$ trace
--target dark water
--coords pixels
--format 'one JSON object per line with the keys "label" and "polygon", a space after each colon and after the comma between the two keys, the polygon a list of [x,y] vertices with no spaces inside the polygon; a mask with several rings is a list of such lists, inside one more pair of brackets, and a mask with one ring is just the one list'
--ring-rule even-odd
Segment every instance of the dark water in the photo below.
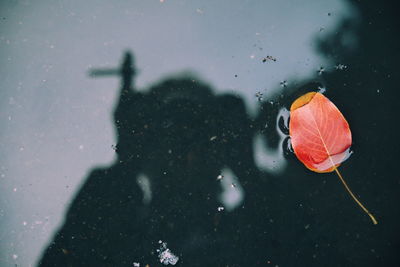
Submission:
{"label": "dark water", "polygon": [[[397,126],[399,83],[398,71],[399,47],[397,14],[388,2],[363,1],[354,3],[361,16],[360,22],[344,21],[332,35],[318,42],[319,53],[338,62],[346,62],[346,71],[327,70],[311,79],[291,84],[271,102],[263,100],[255,118],[246,113],[244,100],[233,94],[216,94],[206,81],[190,77],[168,77],[147,92],[139,92],[134,85],[136,67],[133,55],[127,53],[122,68],[122,83],[114,114],[114,120],[118,141],[115,148],[118,158],[112,166],[92,169],[69,207],[64,223],[44,252],[38,266],[133,266],[136,262],[143,266],[161,266],[160,253],[164,251],[162,240],[175,256],[180,257],[175,266],[400,266],[400,237],[398,228],[400,220],[400,178],[397,170],[399,150]],[[288,108],[294,99],[308,91],[317,90],[322,87],[326,88],[325,95],[335,103],[349,122],[353,136],[352,155],[339,169],[360,200],[377,217],[378,225],[373,225],[368,217],[352,200],[335,174],[319,174],[308,171],[287,148],[287,140],[282,144],[274,122],[278,119],[279,131],[287,134],[286,120],[277,118],[282,108]],[[272,174],[257,167],[254,156],[253,137],[260,133],[271,150],[283,145],[287,165],[283,172]],[[230,169],[239,179],[245,195],[244,201],[234,211],[220,210],[218,195],[221,191],[219,176],[224,168]],[[343,44],[349,31],[353,31],[359,38],[357,49],[348,51]],[[136,181],[143,173],[151,180],[151,201]]]}

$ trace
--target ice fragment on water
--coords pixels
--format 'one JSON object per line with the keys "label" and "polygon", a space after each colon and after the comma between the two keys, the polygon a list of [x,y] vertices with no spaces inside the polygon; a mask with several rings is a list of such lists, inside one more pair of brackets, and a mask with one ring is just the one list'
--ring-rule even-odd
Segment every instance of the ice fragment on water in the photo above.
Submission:
{"label": "ice fragment on water", "polygon": [[157,250],[159,259],[161,263],[165,265],[170,265],[168,264],[174,265],[178,262],[179,258],[179,257],[172,253],[167,247],[167,243],[162,241],[163,240],[159,240],[158,243],[160,244],[160,248],[158,249]]}

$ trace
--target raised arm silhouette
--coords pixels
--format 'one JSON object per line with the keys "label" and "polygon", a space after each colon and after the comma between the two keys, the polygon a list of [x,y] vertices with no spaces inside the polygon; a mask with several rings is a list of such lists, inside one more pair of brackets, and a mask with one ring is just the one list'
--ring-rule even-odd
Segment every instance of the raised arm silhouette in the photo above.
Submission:
{"label": "raised arm silhouette", "polygon": [[228,167],[239,177],[245,189],[254,186],[257,172],[253,163],[252,141],[253,131],[252,123],[247,114],[242,100],[238,97],[228,94],[216,95],[208,85],[196,78],[190,77],[168,78],[151,87],[147,93],[141,93],[134,89],[132,83],[135,74],[134,59],[130,53],[126,53],[122,66],[116,70],[93,70],[91,76],[118,75],[122,77],[120,96],[114,112],[114,119],[118,141],[116,146],[117,160],[112,166],[92,171],[69,208],[64,223],[45,252],[38,266],[132,266],[135,261],[143,266],[161,266],[156,249],[160,247],[159,240],[167,242],[169,247],[179,258],[179,266],[209,266],[234,262],[238,254],[226,249],[233,244],[239,249],[237,237],[228,232],[232,227],[224,213],[217,210],[220,205],[218,198],[221,187],[217,178],[223,168]]}

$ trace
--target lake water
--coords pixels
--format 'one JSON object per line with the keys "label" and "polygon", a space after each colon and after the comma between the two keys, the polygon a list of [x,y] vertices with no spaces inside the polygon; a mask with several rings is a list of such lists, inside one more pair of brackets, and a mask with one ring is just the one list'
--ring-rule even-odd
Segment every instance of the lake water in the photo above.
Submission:
{"label": "lake water", "polygon": [[[0,4],[0,57],[3,61],[1,70],[0,115],[0,266],[260,266],[400,266],[399,202],[400,178],[397,169],[398,159],[397,122],[399,38],[395,11],[387,2],[319,1],[209,1],[195,2],[172,0],[102,2],[86,1],[35,2],[26,1],[5,1]],[[322,174],[309,171],[291,152],[287,128],[291,102],[308,91],[321,91],[339,108],[349,123],[353,138],[350,157],[338,168],[351,189],[379,222],[376,226],[351,198],[334,172]]]}

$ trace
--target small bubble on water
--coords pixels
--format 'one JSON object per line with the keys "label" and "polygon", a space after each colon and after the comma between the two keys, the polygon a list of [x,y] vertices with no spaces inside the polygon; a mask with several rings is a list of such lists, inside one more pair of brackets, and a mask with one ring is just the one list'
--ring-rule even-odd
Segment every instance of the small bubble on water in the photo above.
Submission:
{"label": "small bubble on water", "polygon": [[18,257],[18,255],[17,254],[13,254],[12,256],[15,261]]}
{"label": "small bubble on water", "polygon": [[335,66],[335,69],[338,70],[343,70],[347,69],[347,66],[343,64],[339,64]]}
{"label": "small bubble on water", "polygon": [[281,87],[285,87],[284,88],[288,86],[288,84],[286,80],[284,80],[280,82]]}
{"label": "small bubble on water", "polygon": [[217,176],[217,180],[221,180],[225,177],[221,174]]}
{"label": "small bubble on water", "polygon": [[318,75],[322,75],[324,73],[325,69],[325,68],[321,66],[318,70],[318,72],[317,70]]}
{"label": "small bubble on water", "polygon": [[219,212],[224,210],[224,207],[221,206],[216,209],[219,211]]}

